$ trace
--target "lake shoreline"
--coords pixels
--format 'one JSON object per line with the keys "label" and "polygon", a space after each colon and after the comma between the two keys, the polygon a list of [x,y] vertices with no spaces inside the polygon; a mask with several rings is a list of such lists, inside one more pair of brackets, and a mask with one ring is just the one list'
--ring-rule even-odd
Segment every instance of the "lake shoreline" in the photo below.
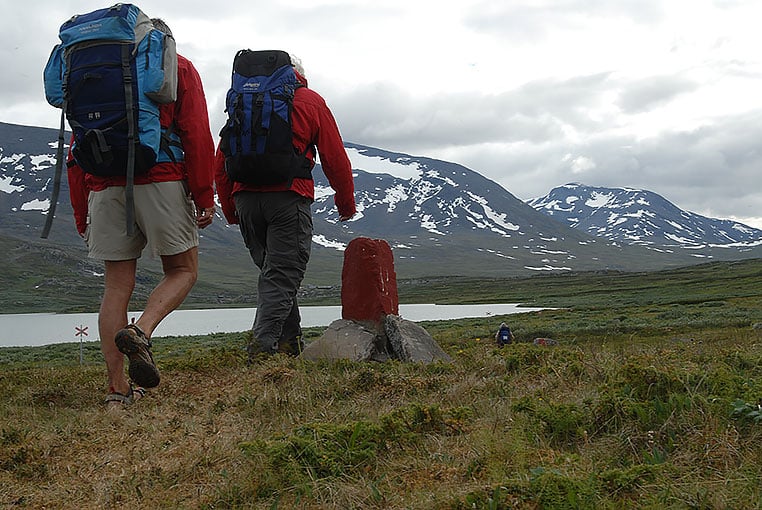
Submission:
{"label": "lake shoreline", "polygon": [[[52,313],[32,313],[28,314],[0,314],[0,347],[29,347],[74,342],[97,341],[97,313],[60,314]],[[154,333],[153,337],[204,335],[218,333],[235,333],[251,329],[257,308],[215,308],[207,309],[175,310],[161,323]],[[519,304],[499,304],[457,305],[415,304],[399,305],[399,316],[414,322],[477,318],[525,313],[543,310],[548,308],[523,307]],[[302,316],[302,327],[326,327],[341,317],[341,306],[304,306],[299,308]],[[140,316],[140,310],[128,313],[128,321]]]}

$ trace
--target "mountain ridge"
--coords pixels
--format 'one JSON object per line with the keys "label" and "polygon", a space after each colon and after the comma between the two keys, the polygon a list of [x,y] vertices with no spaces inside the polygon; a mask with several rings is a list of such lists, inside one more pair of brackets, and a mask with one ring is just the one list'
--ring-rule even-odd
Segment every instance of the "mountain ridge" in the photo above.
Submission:
{"label": "mountain ridge", "polygon": [[[345,144],[353,166],[358,214],[349,222],[339,222],[331,190],[319,164],[313,172],[316,193],[313,208],[314,230],[312,255],[304,285],[339,285],[345,246],[356,237],[384,238],[393,249],[398,278],[462,276],[524,276],[538,273],[611,270],[642,271],[677,267],[717,259],[736,259],[760,257],[759,246],[717,247],[710,243],[689,245],[648,243],[630,244],[615,236],[592,235],[579,225],[572,226],[519,199],[497,183],[457,163],[403,154],[349,142]],[[66,179],[62,181],[61,197],[50,237],[46,242],[38,239],[49,203],[58,130],[0,123],[0,236],[26,241],[41,249],[65,247],[80,256],[84,256],[84,245],[74,229]],[[202,266],[201,276],[218,288],[229,288],[242,295],[255,288],[255,271],[236,226],[227,225],[218,210],[214,224],[201,232],[200,259]]]}
{"label": "mountain ridge", "polygon": [[698,248],[706,246],[752,246],[762,244],[762,230],[731,220],[711,218],[683,210],[663,197],[651,191],[633,188],[618,188],[591,186],[579,183],[569,183],[552,189],[547,195],[526,201],[537,210],[552,217],[573,228],[582,230],[596,236],[616,241],[647,246]]}

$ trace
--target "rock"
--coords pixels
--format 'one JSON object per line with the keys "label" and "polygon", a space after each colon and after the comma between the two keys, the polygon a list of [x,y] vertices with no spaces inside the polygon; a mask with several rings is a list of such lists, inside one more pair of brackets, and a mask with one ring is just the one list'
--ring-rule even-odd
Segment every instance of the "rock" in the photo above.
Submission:
{"label": "rock", "polygon": [[306,345],[300,357],[308,360],[331,359],[347,359],[353,361],[386,361],[393,358],[405,361],[430,363],[439,360],[448,362],[452,360],[422,327],[399,317],[399,307],[396,278],[391,249],[386,241],[363,238],[356,238],[349,243],[344,256],[341,297],[342,305],[342,319],[332,322],[319,339]]}
{"label": "rock", "polygon": [[451,362],[451,357],[445,353],[424,328],[413,322],[403,319],[396,315],[387,315],[384,320],[384,329],[396,358],[403,361],[421,362],[428,363],[439,360],[447,362]]}
{"label": "rock", "polygon": [[320,338],[306,345],[300,356],[304,359],[315,361],[321,359],[346,359],[354,361],[367,361],[373,359],[377,351],[376,344],[377,337],[376,333],[353,321],[340,319],[331,323]]}
{"label": "rock", "polygon": [[380,331],[380,324],[385,316],[399,313],[399,306],[396,277],[391,248],[385,240],[373,239],[360,237],[352,240],[345,251],[342,277],[341,298],[343,319],[356,321],[364,324],[373,323]]}

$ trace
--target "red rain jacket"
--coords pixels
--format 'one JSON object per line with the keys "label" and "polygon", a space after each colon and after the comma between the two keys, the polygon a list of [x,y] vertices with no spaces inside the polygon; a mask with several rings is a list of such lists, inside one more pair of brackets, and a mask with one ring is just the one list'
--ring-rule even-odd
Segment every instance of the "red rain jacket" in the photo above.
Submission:
{"label": "red rain jacket", "polygon": [[[212,138],[209,124],[207,106],[202,83],[198,72],[188,59],[178,55],[178,85],[177,100],[173,103],[160,105],[160,122],[165,128],[174,122],[175,130],[182,140],[185,161],[176,163],[160,163],[151,168],[147,174],[135,176],[135,184],[141,184],[186,180],[194,202],[198,208],[211,209],[214,205],[213,173],[214,155],[214,142]],[[100,191],[112,186],[125,186],[126,177],[101,177],[86,173],[76,164],[68,169],[70,196],[78,233],[83,235],[86,229],[87,207],[87,198],[90,191]]]}
{"label": "red rain jacket", "polygon": [[[356,211],[351,163],[346,153],[336,121],[324,100],[318,93],[308,88],[306,79],[297,72],[297,77],[304,87],[296,88],[292,113],[293,145],[298,152],[303,153],[309,142],[314,142],[317,147],[323,171],[335,193],[334,199],[339,215],[348,217],[353,215]],[[224,156],[218,146],[215,163],[215,180],[218,197],[225,217],[229,224],[237,224],[238,220],[232,195],[240,191],[280,191],[291,190],[314,201],[314,183],[312,179],[294,178],[290,188],[287,184],[266,186],[252,186],[230,181],[224,169]],[[314,156],[310,150],[307,155],[314,162]]]}

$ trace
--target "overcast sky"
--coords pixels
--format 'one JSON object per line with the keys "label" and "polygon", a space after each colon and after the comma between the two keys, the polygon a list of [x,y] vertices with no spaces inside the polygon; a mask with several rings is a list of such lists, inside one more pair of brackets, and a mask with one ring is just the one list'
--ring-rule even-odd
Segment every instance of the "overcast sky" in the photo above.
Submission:
{"label": "overcast sky", "polygon": [[[150,16],[164,18],[174,32],[179,51],[194,62],[204,82],[214,138],[224,122],[224,103],[234,53],[240,48],[286,50],[302,58],[311,87],[321,93],[331,107],[346,141],[460,163],[494,180],[521,199],[533,198],[570,181],[595,186],[644,188],[660,194],[682,208],[705,216],[734,219],[762,229],[762,28],[762,0],[400,0],[273,1],[146,0],[137,4]],[[24,2],[4,0],[4,14],[0,20],[0,121],[57,128],[58,112],[43,99],[42,71],[61,24],[73,14],[108,6],[110,2],[34,0],[34,14]]]}

